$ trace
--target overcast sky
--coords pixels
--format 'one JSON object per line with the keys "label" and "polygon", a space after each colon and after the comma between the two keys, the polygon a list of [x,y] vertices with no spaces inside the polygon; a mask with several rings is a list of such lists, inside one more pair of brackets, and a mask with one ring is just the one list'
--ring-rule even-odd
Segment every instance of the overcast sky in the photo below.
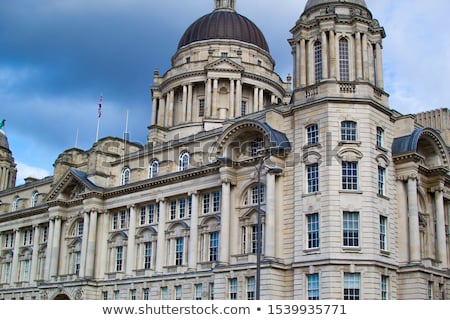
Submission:
{"label": "overcast sky", "polygon": [[[53,163],[62,151],[74,147],[78,131],[78,147],[87,150],[95,141],[99,95],[103,94],[103,115],[101,119],[100,136],[124,136],[127,110],[129,114],[129,129],[131,140],[144,144],[151,117],[151,98],[149,89],[152,83],[154,69],[158,68],[161,74],[168,70],[180,38],[189,25],[201,16],[213,11],[214,0],[167,0],[0,0],[0,119],[6,119],[5,130],[19,170],[18,184],[23,184],[23,177],[34,176],[40,178],[53,174]],[[365,0],[374,16],[385,28],[387,35],[384,44],[385,89],[391,95],[390,102],[392,108],[404,113],[412,113],[450,106],[450,43],[449,39],[450,21],[448,15],[450,4],[449,0],[428,0],[425,6],[423,0]],[[292,71],[291,50],[287,41],[291,36],[290,31],[303,11],[306,0],[237,0],[237,10],[255,23],[265,35],[272,55],[276,62],[276,70],[284,80]]]}

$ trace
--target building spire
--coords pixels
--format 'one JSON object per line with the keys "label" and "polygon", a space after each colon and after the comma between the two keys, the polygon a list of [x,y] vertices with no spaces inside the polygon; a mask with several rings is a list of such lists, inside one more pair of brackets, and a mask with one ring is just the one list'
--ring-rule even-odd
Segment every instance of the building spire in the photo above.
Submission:
{"label": "building spire", "polygon": [[228,10],[235,11],[235,0],[215,0],[215,10]]}

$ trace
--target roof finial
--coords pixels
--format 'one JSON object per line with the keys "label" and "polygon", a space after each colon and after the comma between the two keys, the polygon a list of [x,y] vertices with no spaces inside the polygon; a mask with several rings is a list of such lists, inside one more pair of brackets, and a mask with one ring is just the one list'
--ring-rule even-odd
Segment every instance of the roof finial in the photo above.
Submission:
{"label": "roof finial", "polygon": [[230,10],[235,11],[235,0],[215,0],[215,10]]}

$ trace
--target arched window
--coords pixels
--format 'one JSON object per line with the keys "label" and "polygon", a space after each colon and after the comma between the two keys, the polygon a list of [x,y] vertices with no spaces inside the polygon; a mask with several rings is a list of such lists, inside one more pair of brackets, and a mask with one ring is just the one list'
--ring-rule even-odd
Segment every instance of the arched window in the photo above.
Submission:
{"label": "arched window", "polygon": [[340,76],[340,80],[343,81],[349,81],[350,79],[350,72],[349,65],[350,67],[349,58],[349,47],[348,40],[342,37],[339,41],[339,56]]}
{"label": "arched window", "polygon": [[127,167],[122,170],[121,179],[121,185],[127,185],[130,181],[131,176],[131,172],[130,168]]}
{"label": "arched window", "polygon": [[159,168],[159,161],[155,159],[155,160],[152,161],[149,170],[149,178],[154,178],[158,176]]}
{"label": "arched window", "polygon": [[315,68],[315,79],[316,83],[320,82],[322,79],[322,45],[320,41],[316,41],[314,45]]}
{"label": "arched window", "polygon": [[185,152],[182,152],[179,158],[179,171],[181,171],[188,170],[189,168],[190,159],[190,155],[187,151],[183,151]]}
{"label": "arched window", "polygon": [[32,196],[31,201],[31,207],[35,207],[37,206],[39,194],[38,191],[35,191]]}

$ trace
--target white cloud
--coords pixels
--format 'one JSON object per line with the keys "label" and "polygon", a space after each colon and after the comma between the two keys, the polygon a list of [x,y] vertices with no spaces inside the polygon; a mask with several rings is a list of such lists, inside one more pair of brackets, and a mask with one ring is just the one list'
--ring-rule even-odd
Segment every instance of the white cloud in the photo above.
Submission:
{"label": "white cloud", "polygon": [[32,177],[37,179],[41,179],[51,175],[50,174],[47,170],[40,168],[34,167],[18,161],[17,166],[18,173],[17,175],[16,184],[19,185],[23,184],[25,178]]}

